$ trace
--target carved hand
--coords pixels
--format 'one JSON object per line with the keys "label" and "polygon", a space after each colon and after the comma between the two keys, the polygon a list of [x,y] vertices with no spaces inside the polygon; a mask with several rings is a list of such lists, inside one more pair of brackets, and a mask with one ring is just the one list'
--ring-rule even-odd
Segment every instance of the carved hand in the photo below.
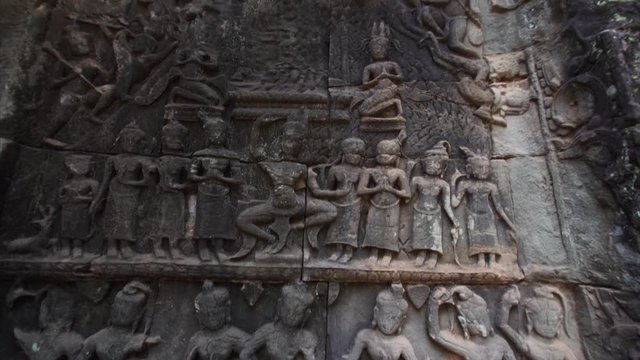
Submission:
{"label": "carved hand", "polygon": [[451,298],[452,294],[444,287],[437,287],[431,294],[431,298],[438,304],[442,304],[448,302]]}
{"label": "carved hand", "polygon": [[162,342],[162,340],[160,336],[150,336],[145,339],[145,344],[152,345],[158,344]]}

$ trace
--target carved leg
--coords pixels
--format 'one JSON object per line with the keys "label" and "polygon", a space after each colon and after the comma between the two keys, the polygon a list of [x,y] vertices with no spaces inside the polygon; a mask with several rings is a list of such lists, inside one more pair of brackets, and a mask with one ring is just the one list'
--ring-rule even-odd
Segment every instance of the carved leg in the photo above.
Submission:
{"label": "carved leg", "polygon": [[198,239],[198,251],[199,257],[201,261],[206,262],[212,261],[212,257],[209,248],[209,244],[208,239]]}
{"label": "carved leg", "polygon": [[276,236],[267,232],[258,226],[257,224],[263,224],[272,223],[274,219],[270,212],[271,207],[267,204],[262,204],[247,209],[243,211],[238,215],[237,222],[237,227],[242,231],[248,234],[253,235],[258,238],[265,240],[270,243],[274,242],[277,240]]}
{"label": "carved leg", "polygon": [[167,257],[167,255],[163,248],[162,249],[163,242],[161,237],[152,237],[151,240],[153,253],[156,258],[161,258],[163,259]]}
{"label": "carved leg", "polygon": [[489,253],[488,255],[488,259],[487,266],[490,267],[494,266],[496,262],[496,254],[492,253]]}
{"label": "carved leg", "polygon": [[108,238],[107,241],[107,251],[106,253],[107,257],[112,258],[117,258],[118,256],[118,252],[116,240],[112,238]]}
{"label": "carved leg", "polygon": [[431,251],[429,254],[429,258],[426,263],[428,269],[433,269],[436,267],[438,259],[439,254],[435,251]]}
{"label": "carved leg", "polygon": [[379,252],[377,248],[371,248],[370,253],[368,260],[371,264],[373,264],[377,263],[378,259],[378,252]]}
{"label": "carved leg", "polygon": [[120,253],[122,258],[124,259],[128,259],[134,256],[134,253],[132,249],[128,240],[121,240],[119,241],[120,249]]}
{"label": "carved leg", "polygon": [[480,267],[484,267],[486,266],[485,255],[486,254],[482,253],[477,255],[477,266]]}
{"label": "carved leg", "polygon": [[389,266],[392,260],[394,253],[391,251],[386,250],[385,252],[384,250],[384,254],[380,262],[381,265],[387,267]]}
{"label": "carved leg", "polygon": [[348,263],[351,259],[352,258],[354,253],[354,249],[352,246],[346,245],[344,247],[344,252],[343,254],[338,261],[338,262],[343,263]]}
{"label": "carved leg", "polygon": [[464,40],[466,36],[467,32],[467,19],[455,19],[450,22],[450,32],[448,38],[448,45],[451,50],[460,54],[467,57],[474,58],[481,58],[481,54],[480,51],[468,46],[464,44]]}
{"label": "carved leg", "polygon": [[61,239],[60,237],[60,252],[59,252],[62,257],[70,257],[71,255],[71,240],[67,238],[62,237]]}
{"label": "carved leg", "polygon": [[84,245],[83,241],[79,239],[74,239],[73,242],[72,254],[73,258],[79,258],[83,256],[83,245]]}
{"label": "carved leg", "polygon": [[183,257],[182,253],[179,247],[179,240],[177,239],[170,239],[169,248],[170,254],[172,259],[182,259]]}
{"label": "carved leg", "polygon": [[417,254],[417,256],[414,263],[415,266],[419,267],[424,265],[426,259],[427,251],[418,251]]}
{"label": "carved leg", "polygon": [[343,252],[343,245],[341,244],[337,244],[333,253],[329,258],[328,260],[333,262],[338,260],[338,258],[340,258]]}

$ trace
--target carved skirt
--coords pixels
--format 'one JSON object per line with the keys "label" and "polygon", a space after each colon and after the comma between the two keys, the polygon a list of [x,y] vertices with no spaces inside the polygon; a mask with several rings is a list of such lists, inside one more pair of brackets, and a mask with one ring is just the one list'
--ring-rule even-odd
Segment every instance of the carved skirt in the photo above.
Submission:
{"label": "carved skirt", "polygon": [[356,199],[351,204],[338,204],[332,201],[332,203],[337,209],[337,216],[335,221],[330,226],[327,233],[326,244],[339,244],[348,245],[354,247],[358,247],[358,235],[359,223],[362,205],[360,199]]}
{"label": "carved skirt", "polygon": [[495,222],[495,216],[492,211],[490,211],[483,213],[476,213],[468,210],[467,219],[467,229],[469,241],[469,256],[472,256],[484,253],[500,253],[501,251],[498,241],[497,230]]}
{"label": "carved skirt", "polygon": [[443,254],[442,243],[442,213],[440,207],[432,211],[428,211],[414,207],[412,234],[409,251],[430,250]]}
{"label": "carved skirt", "polygon": [[67,202],[62,204],[61,214],[60,237],[67,239],[86,239],[90,233],[91,229],[91,217],[89,213],[89,203],[85,202]]}
{"label": "carved skirt", "polygon": [[185,232],[185,221],[186,203],[184,193],[180,192],[164,192],[160,194],[160,207],[159,207],[156,221],[152,229],[152,235],[163,238],[174,239],[180,239],[184,238]]}
{"label": "carved skirt", "polygon": [[139,202],[140,187],[121,184],[117,179],[113,179],[110,185],[104,217],[104,229],[105,237],[113,239],[126,240],[136,242],[137,220],[137,214]]}
{"label": "carved skirt", "polygon": [[215,238],[224,239],[236,239],[236,229],[234,213],[234,209],[229,192],[228,188],[219,185],[199,184],[198,191],[196,209],[196,217],[194,233],[195,238],[202,239],[211,239]]}
{"label": "carved skirt", "polygon": [[368,212],[365,238],[362,245],[364,247],[369,247],[399,252],[400,248],[399,237],[399,229],[400,211],[399,200],[391,205],[378,205],[372,202]]}

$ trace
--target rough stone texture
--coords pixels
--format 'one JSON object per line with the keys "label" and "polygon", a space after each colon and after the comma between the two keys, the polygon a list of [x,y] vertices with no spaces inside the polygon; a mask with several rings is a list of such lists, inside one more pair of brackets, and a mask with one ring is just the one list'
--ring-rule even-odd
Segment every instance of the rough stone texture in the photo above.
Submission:
{"label": "rough stone texture", "polygon": [[640,7],[636,2],[607,0],[210,0],[0,1],[0,295],[0,353],[3,359],[83,360],[158,359],[360,359],[381,360],[446,359],[511,360],[636,359],[640,355],[638,283],[640,244],[640,45]]}

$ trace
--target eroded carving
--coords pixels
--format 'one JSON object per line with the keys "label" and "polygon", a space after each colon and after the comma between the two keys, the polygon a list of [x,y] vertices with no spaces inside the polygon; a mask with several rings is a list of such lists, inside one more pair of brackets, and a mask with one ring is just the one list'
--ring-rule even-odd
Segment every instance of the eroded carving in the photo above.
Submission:
{"label": "eroded carving", "polygon": [[145,311],[148,296],[152,291],[147,285],[137,281],[132,281],[125,285],[116,295],[111,306],[111,312],[108,326],[92,335],[86,339],[76,360],[88,360],[95,357],[100,360],[123,360],[149,346],[159,344],[161,340],[158,336],[151,336],[147,334],[150,324],[144,324],[144,332],[137,331]]}
{"label": "eroded carving", "polygon": [[191,337],[187,346],[185,360],[212,359],[218,359],[223,360],[230,359],[233,354],[240,354],[245,344],[249,337],[245,332],[233,326],[229,325],[231,314],[231,301],[229,292],[226,288],[220,287],[214,287],[212,282],[206,281],[203,285],[202,292],[197,295],[195,301],[195,311],[202,329],[200,330]]}
{"label": "eroded carving", "polygon": [[[506,341],[501,336],[494,333],[490,319],[489,311],[485,300],[466,286],[458,286],[448,289],[440,286],[432,291],[428,306],[428,327],[429,335],[434,341],[453,353],[468,359],[477,360],[516,360],[514,354]],[[457,319],[464,333],[464,337],[457,336],[446,330],[441,329],[440,309],[443,304],[449,304],[456,307]]]}
{"label": "eroded carving", "polygon": [[[408,307],[408,302],[403,298],[404,290],[402,284],[392,284],[390,289],[384,290],[377,295],[376,304],[373,310],[373,316],[372,329],[363,329],[359,331],[356,337],[354,345],[349,354],[343,356],[343,359],[354,360],[360,359],[361,355],[366,352],[373,360],[398,360],[402,359],[411,360],[417,360],[415,352],[411,343],[407,338],[400,334],[406,319]],[[425,360],[429,360],[428,356]]]}
{"label": "eroded carving", "polygon": [[269,360],[284,359],[292,359],[300,356],[306,360],[316,360],[315,354],[318,341],[317,336],[311,331],[304,329],[304,323],[311,313],[311,307],[314,302],[314,296],[309,293],[306,285],[299,283],[284,285],[278,302],[276,317],[273,322],[268,323],[259,328],[247,342],[240,355],[241,360],[251,360],[259,350],[264,347]]}
{"label": "eroded carving", "polygon": [[519,351],[529,359],[536,360],[576,360],[577,358],[572,349],[559,338],[560,329],[563,329],[565,334],[570,337],[567,324],[567,302],[563,294],[556,288],[549,286],[541,286],[534,289],[534,296],[524,301],[523,305],[527,323],[527,334],[523,335],[509,325],[509,313],[512,307],[518,305],[521,301],[521,296],[517,287],[513,286],[502,295],[501,307],[498,314],[498,326],[511,341]]}
{"label": "eroded carving", "polygon": [[454,194],[451,201],[454,208],[459,206],[464,198],[468,198],[466,209],[467,220],[466,225],[469,244],[468,256],[477,257],[477,266],[482,267],[486,266],[491,267],[496,265],[500,257],[505,251],[498,241],[495,212],[509,229],[509,236],[517,242],[517,230],[503,208],[497,185],[490,180],[491,170],[491,161],[485,156],[476,154],[466,147],[460,147],[467,157],[466,164],[466,170],[468,178],[457,183],[458,175],[452,179]]}
{"label": "eroded carving", "polygon": [[365,236],[362,247],[369,248],[370,253],[369,262],[378,263],[383,266],[389,266],[393,256],[399,253],[401,244],[399,236],[400,224],[400,200],[411,197],[409,180],[404,170],[398,168],[398,163],[401,153],[402,134],[398,139],[380,141],[377,146],[376,167],[365,169],[358,185],[358,195],[370,195],[370,207],[368,211]]}

